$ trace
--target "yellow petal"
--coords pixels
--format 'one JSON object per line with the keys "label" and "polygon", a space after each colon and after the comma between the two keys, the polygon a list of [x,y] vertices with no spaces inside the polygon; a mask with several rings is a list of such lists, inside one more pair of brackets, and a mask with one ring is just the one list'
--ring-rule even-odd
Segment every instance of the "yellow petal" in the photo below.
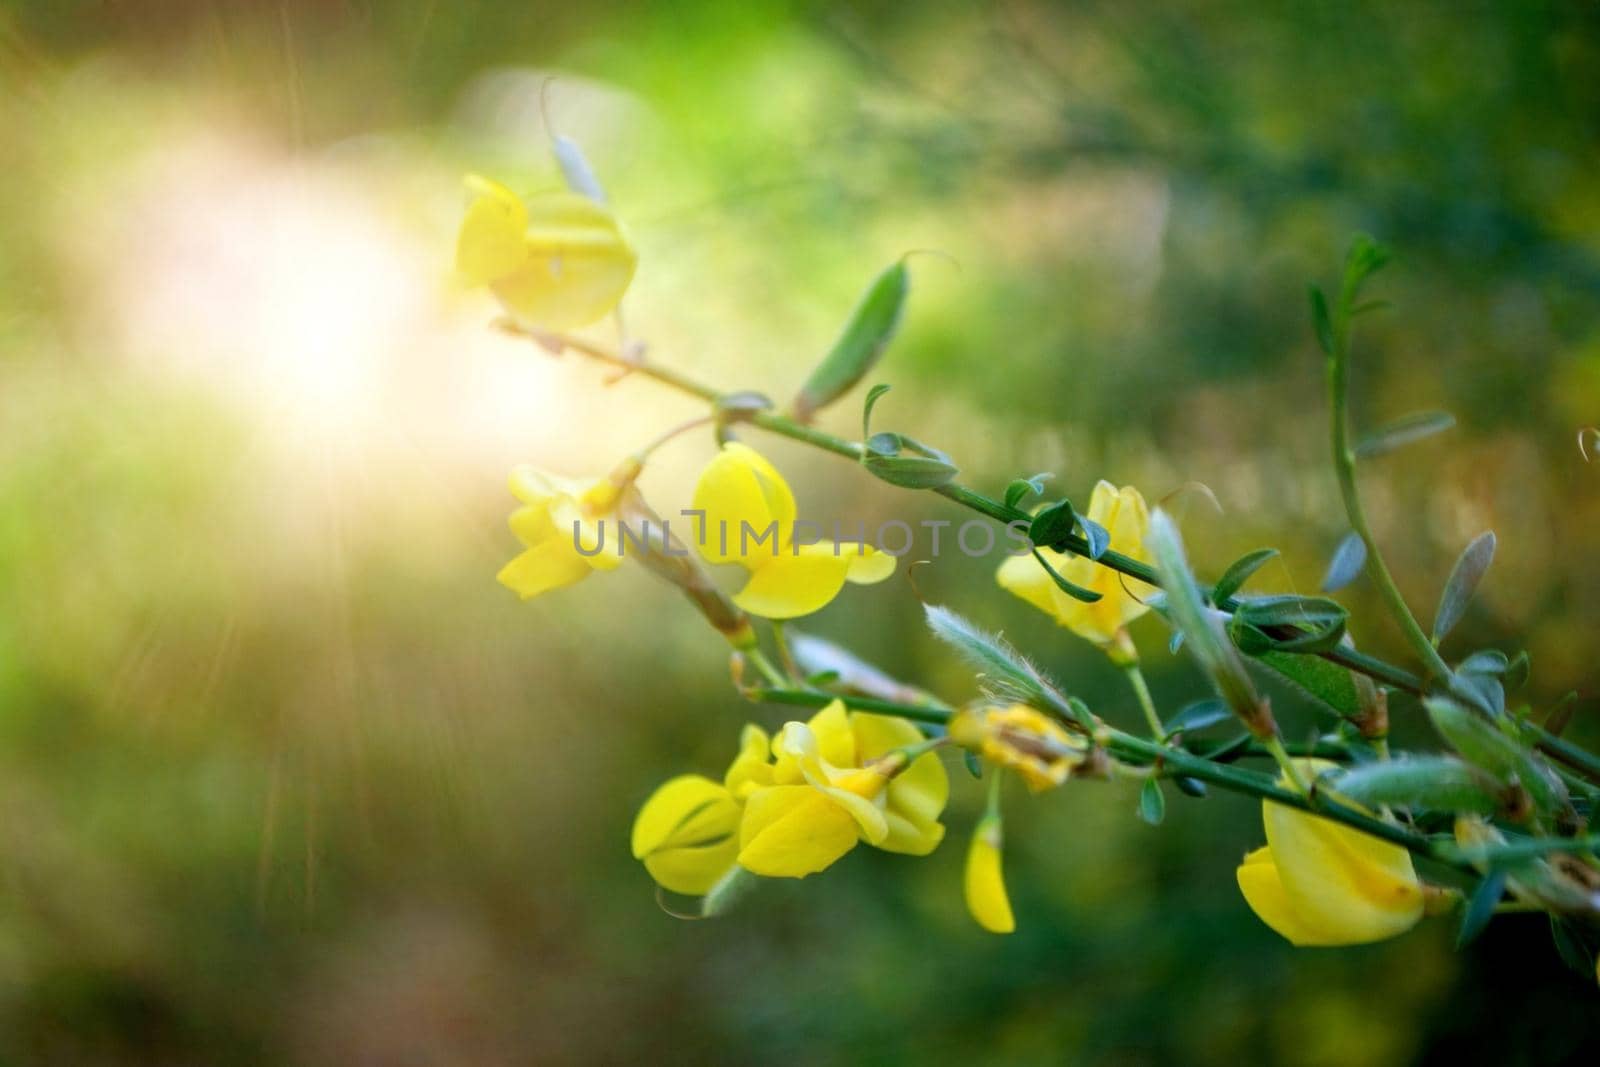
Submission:
{"label": "yellow petal", "polygon": [[[739,442],[727,442],[701,473],[694,494],[694,509],[704,514],[695,537],[701,556],[713,563],[742,562],[753,568],[784,553],[792,537],[796,508],[792,492],[778,471],[760,454]],[[769,540],[755,541],[776,524],[775,533]]]}
{"label": "yellow petal", "polygon": [[858,841],[857,824],[851,815],[826,795],[806,785],[777,786],[757,791],[748,801],[740,829],[739,864],[753,873],[769,877],[802,877],[823,870],[847,853]]}
{"label": "yellow petal", "polygon": [[557,497],[574,495],[577,484],[567,479],[560,479],[527,465],[519,465],[510,473],[509,486],[511,493],[524,503],[531,506],[549,506]]}
{"label": "yellow petal", "polygon": [[871,843],[880,850],[905,855],[921,856],[931,854],[942,841],[945,834],[945,827],[937,821],[919,818],[914,813],[895,809],[892,804],[884,813],[886,832],[882,839]]}
{"label": "yellow petal", "polygon": [[[1063,592],[1033,555],[1009,557],[997,571],[997,580],[1002,586],[1055,618],[1058,624],[1099,645],[1110,645],[1123,627],[1149,610],[1146,602],[1155,590],[1102,566],[1088,558],[1044,548],[1039,553],[1061,577],[1075,585],[1100,594],[1100,600],[1088,604]],[[1107,528],[1111,549],[1140,561],[1149,562],[1144,540],[1148,527],[1148,509],[1138,490],[1130,486],[1120,489],[1103,480],[1094,488],[1086,517]]]}
{"label": "yellow petal", "polygon": [[560,193],[534,198],[526,203],[527,217],[523,256],[515,269],[490,279],[491,287],[506,309],[527,326],[560,332],[600,320],[618,305],[634,275],[637,255],[618,221],[607,208],[576,194]]}
{"label": "yellow petal", "polygon": [[986,819],[977,829],[970,844],[965,868],[964,889],[967,906],[975,921],[986,930],[999,934],[1009,934],[1015,930],[1015,922],[1003,878],[999,824]]}
{"label": "yellow petal", "polygon": [[472,175],[467,178],[468,187],[474,195],[462,223],[457,242],[456,267],[463,280],[470,285],[487,285],[514,272],[523,266],[529,254],[524,236],[528,220],[527,211],[519,197],[504,186],[483,177]]}
{"label": "yellow petal", "polygon": [[1272,862],[1270,848],[1263,847],[1248,854],[1236,872],[1236,879],[1248,905],[1263,922],[1294,945],[1303,947],[1341,944],[1336,934],[1320,928],[1300,915],[1289,901],[1276,867]]}
{"label": "yellow petal", "polygon": [[738,799],[744,799],[756,789],[774,784],[770,748],[770,739],[765,731],[754,725],[746,724],[741,734],[740,749],[725,775],[724,785]]}
{"label": "yellow petal", "polygon": [[[1133,486],[1118,488],[1103,480],[1096,485],[1091,497],[1088,517],[1105,528],[1110,536],[1109,549],[1143,562],[1149,562],[1144,543],[1149,524],[1148,508],[1141,494]],[[1101,601],[1086,606],[1096,633],[1109,635],[1096,640],[1106,644],[1122,628],[1148,611],[1147,600],[1156,592],[1152,587],[1128,578],[1090,561],[1088,566],[1076,571],[1088,587],[1102,594]]]}
{"label": "yellow petal", "polygon": [[1352,944],[1384,939],[1406,931],[1422,919],[1423,896],[1409,853],[1400,847],[1320,817],[1268,802],[1263,804],[1263,818],[1273,861],[1289,904],[1304,922],[1338,939],[1327,943]]}
{"label": "yellow petal", "polygon": [[663,848],[701,846],[734,832],[739,822],[739,807],[724,786],[702,775],[680,775],[661,785],[642,805],[633,825],[631,837],[632,854],[637,860]]}
{"label": "yellow petal", "polygon": [[709,892],[734,866],[739,848],[737,837],[731,834],[706,846],[664,849],[650,854],[643,859],[644,866],[655,882],[670,891],[691,896],[701,896]]}
{"label": "yellow petal", "polygon": [[497,580],[526,600],[545,592],[572,584],[592,573],[593,569],[585,559],[578,555],[564,535],[554,532],[551,536],[529,547],[506,564],[497,575]]}
{"label": "yellow petal", "polygon": [[853,749],[857,760],[863,764],[881,757],[894,750],[918,744],[925,740],[922,731],[912,722],[903,718],[870,713],[851,712],[848,719],[849,728],[853,738]]}
{"label": "yellow petal", "polygon": [[735,604],[750,614],[771,619],[789,619],[812,613],[827,605],[843,589],[850,567],[848,560],[825,553],[804,552],[794,556],[786,551],[774,557],[749,561],[747,565],[755,566],[747,585],[732,597]]}
{"label": "yellow petal", "polygon": [[525,546],[530,546],[553,538],[556,534],[556,529],[550,515],[549,506],[542,504],[524,506],[513,511],[509,519],[510,529]]}
{"label": "yellow petal", "polygon": [[785,771],[791,766],[798,768],[806,784],[826,795],[857,822],[862,837],[873,844],[880,844],[890,832],[880,800],[889,781],[878,771],[858,769],[855,765],[854,740],[841,702],[835,700],[808,724],[788,723],[777,740],[780,761]]}
{"label": "yellow petal", "polygon": [[836,551],[844,557],[848,563],[847,580],[853,584],[875,584],[892,576],[897,567],[897,558],[870,546],[859,546],[846,543],[835,546],[833,542],[823,542],[818,547],[826,546],[829,551]]}
{"label": "yellow petal", "polygon": [[[945,828],[937,822],[948,800],[948,775],[937,754],[929,752],[919,757],[888,783],[885,798],[885,816],[889,832],[876,846],[887,851],[916,855],[928,855],[942,840]],[[859,712],[852,713],[850,719],[855,738],[859,762],[865,764],[892,751],[920,743],[923,739],[922,732],[907,719]]]}
{"label": "yellow petal", "polygon": [[1008,557],[997,570],[996,577],[998,585],[1048,614],[1055,615],[1056,591],[1055,583],[1040,563],[1031,554]]}
{"label": "yellow petal", "polygon": [[579,557],[594,570],[609,571],[621,566],[624,554],[619,548],[623,544],[616,514],[593,515],[585,512],[574,497],[562,496],[554,500],[550,508],[550,518],[560,539],[572,554]]}
{"label": "yellow petal", "polygon": [[865,759],[858,747],[858,734],[853,727],[854,716],[848,712],[843,700],[835,699],[819,711],[805,724],[815,739],[815,749],[820,758],[835,767],[844,768],[859,766]]}

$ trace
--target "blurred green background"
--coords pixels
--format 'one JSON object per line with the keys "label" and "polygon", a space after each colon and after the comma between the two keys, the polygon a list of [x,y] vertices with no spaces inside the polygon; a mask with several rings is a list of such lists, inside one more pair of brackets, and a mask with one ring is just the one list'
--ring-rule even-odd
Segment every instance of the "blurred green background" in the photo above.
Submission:
{"label": "blurred green background", "polygon": [[[595,474],[694,407],[642,380],[618,382],[492,331],[493,305],[449,281],[462,171],[481,170],[528,190],[555,186],[544,123],[583,142],[642,250],[627,321],[662,360],[722,385],[788,393],[827,344],[868,277],[903,251],[920,248],[906,328],[876,376],[895,385],[876,420],[947,449],[979,488],[1047,469],[1077,498],[1102,476],[1160,497],[1193,480],[1215,491],[1222,514],[1192,492],[1174,499],[1202,574],[1263,543],[1285,550],[1262,586],[1311,591],[1343,530],[1325,454],[1320,364],[1305,320],[1305,283],[1330,280],[1351,233],[1366,229],[1398,250],[1358,341],[1357,418],[1368,425],[1425,406],[1455,411],[1459,429],[1369,466],[1369,506],[1406,591],[1425,618],[1459,547],[1485,527],[1500,534],[1500,557],[1450,652],[1486,645],[1532,652],[1531,704],[1580,692],[1572,736],[1594,741],[1600,479],[1575,442],[1600,412],[1600,10],[1588,3],[621,4],[97,2],[71,0],[0,7],[0,984],[0,1064],[509,1064],[538,1062],[1221,1063],[1591,1062],[1600,1043],[1593,986],[1561,969],[1541,917],[1508,916],[1460,955],[1447,919],[1360,950],[1293,950],[1251,917],[1234,887],[1233,866],[1262,836],[1253,804],[1174,797],[1159,831],[1136,820],[1132,786],[1090,782],[1008,803],[1007,864],[1020,932],[991,938],[963,912],[959,863],[981,790],[954,765],[950,841],[926,861],[859,851],[816,879],[771,885],[717,923],[669,919],[626,845],[635,808],[669,774],[722,771],[743,721],[782,722],[731,693],[724,648],[673,593],[631,567],[523,606],[492,578],[514,549],[503,475],[516,462]],[[920,592],[1008,635],[1114,721],[1138,721],[1120,679],[1100,655],[992,585],[992,562],[946,554],[916,572]],[[901,580],[847,593],[805,625],[959,701],[974,684],[922,631],[915,591]],[[888,488],[829,458],[768,441],[808,512],[854,520],[963,518],[943,501]],[[1134,629],[1167,712],[1202,691],[1150,618]],[[679,506],[712,443],[692,438],[663,453],[644,483],[661,509]],[[1347,592],[1363,647],[1404,659],[1367,586]],[[1400,736],[1430,746],[1412,704],[1395,702]],[[1313,723],[1280,691],[1280,717],[1303,735]],[[853,434],[854,398],[822,421]]]}

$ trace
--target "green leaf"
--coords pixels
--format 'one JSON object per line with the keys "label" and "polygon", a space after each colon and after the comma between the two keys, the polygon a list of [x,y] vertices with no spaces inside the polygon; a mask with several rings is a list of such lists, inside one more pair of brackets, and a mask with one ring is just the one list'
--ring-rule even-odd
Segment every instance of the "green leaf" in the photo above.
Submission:
{"label": "green leaf", "polygon": [[1030,524],[1028,535],[1032,544],[1037,547],[1056,547],[1070,536],[1077,521],[1077,515],[1070,501],[1064,499],[1039,510]]}
{"label": "green leaf", "polygon": [[1269,708],[1255,689],[1237,649],[1231,644],[1218,620],[1218,613],[1207,606],[1189,567],[1179,531],[1164,510],[1158,508],[1152,513],[1146,543],[1154,557],[1165,598],[1165,614],[1176,630],[1183,634],[1191,653],[1209,677],[1218,693],[1234,713],[1256,736],[1265,736],[1273,731]]}
{"label": "green leaf", "polygon": [[1497,782],[1476,768],[1451,756],[1419,756],[1373,762],[1352,768],[1339,779],[1336,788],[1340,794],[1369,807],[1390,806],[1415,807],[1433,811],[1464,812],[1492,815],[1499,809]]}
{"label": "green leaf", "polygon": [[1047,676],[1000,637],[985,632],[957,613],[941,606],[924,604],[925,618],[934,635],[949,645],[979,673],[988,692],[1042,709],[1049,709],[1075,716],[1059,689]]}
{"label": "green leaf", "polygon": [[807,421],[818,411],[849,391],[878,361],[898,328],[909,288],[909,273],[902,259],[887,268],[872,282],[829,352],[811,373],[792,405],[794,416],[801,421]]}
{"label": "green leaf", "polygon": [[1342,538],[1334,552],[1320,587],[1324,593],[1334,592],[1348,585],[1358,576],[1365,565],[1367,557],[1366,544],[1357,532],[1351,530]]}
{"label": "green leaf", "polygon": [[1187,776],[1179,776],[1172,779],[1179,791],[1190,797],[1203,800],[1208,794],[1207,786],[1203,781]]}
{"label": "green leaf", "polygon": [[1239,650],[1256,657],[1267,651],[1297,652],[1321,652],[1338,645],[1343,638],[1348,611],[1328,598],[1281,594],[1244,600],[1238,603],[1228,624],[1229,634]]}
{"label": "green leaf", "polygon": [[1388,248],[1374,240],[1370,235],[1359,233],[1354,237],[1346,259],[1345,275],[1343,280],[1342,303],[1347,310],[1355,307],[1355,300],[1365,282],[1391,260],[1392,254]]}
{"label": "green leaf", "polygon": [[1461,619],[1468,603],[1492,561],[1496,546],[1496,539],[1493,531],[1486,531],[1466,546],[1457,561],[1443,591],[1435,616],[1432,636],[1435,644],[1441,642]]}
{"label": "green leaf", "polygon": [[1141,788],[1138,807],[1138,814],[1143,821],[1152,826],[1158,826],[1163,822],[1165,814],[1165,799],[1158,780],[1154,778],[1147,778]]}
{"label": "green leaf", "polygon": [[1047,472],[1043,472],[1026,479],[1018,479],[1009,483],[1004,495],[1004,501],[1007,507],[1016,508],[1030,495],[1042,495],[1045,481],[1049,480],[1053,475]]}
{"label": "green leaf", "polygon": [[977,754],[969,750],[964,750],[963,755],[965,766],[971,776],[976,779],[981,779],[983,774],[982,763]]}
{"label": "green leaf", "polygon": [[1504,675],[1509,668],[1510,660],[1505,653],[1492,649],[1487,649],[1472,653],[1458,664],[1456,669],[1459,673],[1491,675],[1497,676]]}
{"label": "green leaf", "polygon": [[1263,548],[1252,551],[1231,564],[1211,589],[1211,599],[1214,604],[1220,604],[1230,598],[1265,564],[1279,555],[1279,550],[1272,548]]}
{"label": "green leaf", "polygon": [[1348,670],[1314,655],[1267,652],[1250,660],[1291,684],[1306,695],[1343,718],[1353,718],[1360,714],[1361,704],[1356,684]]}
{"label": "green leaf", "polygon": [[1468,945],[1482,932],[1494,915],[1495,908],[1504,896],[1507,878],[1507,871],[1491,870],[1474,891],[1465,908],[1455,944],[1458,950]]}
{"label": "green leaf", "polygon": [[1233,717],[1229,708],[1219,700],[1211,699],[1194,702],[1184,707],[1164,724],[1164,732],[1169,737],[1179,733],[1195,733],[1222,722],[1231,721]]}
{"label": "green leaf", "polygon": [[863,436],[864,440],[871,437],[870,425],[871,415],[876,404],[892,387],[887,384],[880,383],[870,388],[864,401],[862,417]]}
{"label": "green leaf", "polygon": [[1513,691],[1521,688],[1528,680],[1531,662],[1529,653],[1525,649],[1520,651],[1509,662],[1502,679],[1505,688]]}
{"label": "green leaf", "polygon": [[890,432],[879,432],[873,434],[865,440],[864,444],[869,453],[885,456],[895,456],[902,450],[902,441],[900,435]]}
{"label": "green leaf", "polygon": [[888,456],[877,454],[866,454],[862,460],[862,465],[877,478],[896,486],[913,489],[930,489],[948,484],[958,476],[960,470],[948,462],[924,456]]}
{"label": "green leaf", "polygon": [[1549,817],[1571,810],[1565,785],[1554,771],[1522,744],[1485,717],[1448,698],[1432,696],[1423,699],[1431,721],[1442,737],[1466,760],[1487,772],[1503,787],[1517,783],[1525,790],[1539,814]]}
{"label": "green leaf", "polygon": [[1447,412],[1437,411],[1424,411],[1405,416],[1359,438],[1353,446],[1354,454],[1359,458],[1365,459],[1382,455],[1452,428],[1457,424],[1454,416]]}
{"label": "green leaf", "polygon": [[1063,577],[1042,555],[1038,549],[1033,549],[1033,555],[1051,578],[1057,587],[1075,599],[1085,603],[1093,603],[1102,599],[1102,594],[1076,585]]}
{"label": "green leaf", "polygon": [[1335,337],[1327,301],[1321,289],[1312,284],[1309,288],[1309,297],[1315,334],[1319,345],[1326,355],[1333,356],[1335,348]]}
{"label": "green leaf", "polygon": [[715,402],[715,411],[721,421],[728,422],[746,419],[757,412],[770,409],[774,406],[772,400],[760,392],[746,390],[720,395]]}

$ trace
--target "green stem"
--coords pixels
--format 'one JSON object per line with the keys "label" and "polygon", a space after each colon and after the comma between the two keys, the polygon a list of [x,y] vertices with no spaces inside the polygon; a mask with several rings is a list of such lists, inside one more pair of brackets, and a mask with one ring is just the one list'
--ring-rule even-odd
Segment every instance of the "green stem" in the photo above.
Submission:
{"label": "green stem", "polygon": [[1310,789],[1299,768],[1293,761],[1286,750],[1280,737],[1274,734],[1262,739],[1260,743],[1266,752],[1274,759],[1285,776],[1299,794],[1310,798]]}
{"label": "green stem", "polygon": [[1154,739],[1161,742],[1165,739],[1165,729],[1158,714],[1145,678],[1137,661],[1124,664],[1124,671],[1136,695]]}
{"label": "green stem", "polygon": [[1529,723],[1524,726],[1536,739],[1537,746],[1555,759],[1595,782],[1600,782],[1600,758],[1536,724]]}
{"label": "green stem", "polygon": [[781,688],[789,685],[789,680],[777,669],[760,649],[756,647],[747,648],[743,653],[754,665],[769,685]]}
{"label": "green stem", "polygon": [[1463,846],[1448,842],[1442,851],[1451,853],[1464,862],[1493,864],[1541,857],[1554,852],[1575,852],[1600,850],[1600,833],[1567,838],[1530,838],[1494,844]]}
{"label": "green stem", "polygon": [[[1211,761],[1190,752],[1104,726],[1097,737],[1112,756],[1142,765],[1159,767],[1170,776],[1191,777],[1234,792],[1274,802],[1335,821],[1469,873],[1477,872],[1463,860],[1453,842],[1442,838],[1437,841],[1336,802],[1322,794],[1314,805],[1305,795],[1283,787],[1260,773]],[[852,709],[893,715],[920,722],[944,723],[953,711],[940,705],[911,705],[851,696],[844,698]],[[817,691],[775,688],[748,692],[751,699],[788,706],[821,707],[836,699],[834,694]]]}
{"label": "green stem", "polygon": [[[715,405],[723,393],[642,356],[634,359],[584,339],[564,336],[539,336],[540,341],[569,347],[602,362],[640,374]],[[1414,694],[1423,694],[1426,682],[1402,668],[1342,645],[1314,653],[1323,659],[1369,677],[1382,684]],[[764,430],[793,439],[847,459],[860,461],[861,446],[772,411],[759,411],[747,419]],[[935,493],[1001,523],[1030,522],[1030,514],[955,483],[934,488]],[[1153,567],[1115,551],[1106,551],[1096,560],[1100,565],[1152,586],[1161,584]],[[1417,649],[1430,664],[1430,674],[1448,678],[1449,671],[1413,619],[1412,626],[1423,642]],[[1337,422],[1341,455],[1350,452],[1344,437],[1343,373],[1341,369]],[[1068,535],[1059,546],[1077,555],[1090,556],[1089,545],[1080,535]],[[1367,533],[1369,557],[1375,562],[1374,570],[1388,575]],[[1239,602],[1230,596],[1216,603],[1219,610],[1232,611]]]}
{"label": "green stem", "polygon": [[953,713],[952,709],[938,704],[903,704],[870,697],[852,695],[844,696],[819,690],[799,690],[790,688],[780,682],[771,688],[746,690],[746,695],[752,700],[771,704],[812,708],[824,707],[836,699],[842,700],[853,710],[886,714],[918,722],[942,726],[948,722]]}
{"label": "green stem", "polygon": [[1345,511],[1352,527],[1366,547],[1368,569],[1381,595],[1407,641],[1433,678],[1443,681],[1451,678],[1451,671],[1407,605],[1384,559],[1367,520],[1356,484],[1356,458],[1349,440],[1348,391],[1349,346],[1348,337],[1349,303],[1354,294],[1347,292],[1341,296],[1335,335],[1326,368],[1330,401],[1331,435],[1334,463]]}
{"label": "green stem", "polygon": [[801,681],[802,675],[797,663],[793,656],[787,640],[784,624],[781,620],[770,620],[775,644],[779,655],[780,662],[790,678]]}

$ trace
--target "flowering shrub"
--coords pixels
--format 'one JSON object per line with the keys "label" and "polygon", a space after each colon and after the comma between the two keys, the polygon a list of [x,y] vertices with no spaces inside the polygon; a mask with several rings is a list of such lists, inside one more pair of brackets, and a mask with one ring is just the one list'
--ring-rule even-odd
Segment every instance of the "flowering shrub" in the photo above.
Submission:
{"label": "flowering shrub", "polygon": [[[1037,795],[1079,779],[1137,782],[1139,815],[1160,824],[1170,789],[1195,797],[1214,787],[1260,798],[1266,844],[1243,857],[1236,874],[1245,905],[1293,945],[1348,945],[1400,936],[1428,916],[1455,912],[1464,944],[1499,911],[1546,911],[1561,955],[1592,976],[1600,937],[1600,836],[1586,831],[1600,785],[1600,758],[1562,739],[1558,714],[1539,724],[1532,709],[1509,700],[1528,675],[1528,657],[1486,648],[1446,659],[1448,635],[1494,556],[1492,533],[1466,546],[1426,632],[1401,595],[1365,518],[1356,479],[1357,461],[1449,427],[1449,418],[1427,413],[1353,440],[1345,393],[1363,286],[1387,259],[1379,245],[1358,237],[1332,300],[1312,288],[1312,326],[1327,363],[1333,460],[1351,532],[1330,565],[1325,594],[1366,573],[1406,639],[1416,664],[1392,664],[1358,650],[1347,631],[1347,610],[1329,596],[1251,595],[1244,590],[1275,549],[1256,550],[1203,583],[1190,567],[1175,522],[1134,488],[1098,483],[1085,510],[1046,495],[1046,474],[1015,479],[998,498],[959,484],[953,458],[904,434],[871,431],[872,408],[886,387],[868,391],[859,442],[819,431],[809,420],[868,376],[892,339],[910,288],[904,261],[874,280],[836,342],[785,409],[760,394],[713,389],[647,358],[637,341],[611,347],[567,332],[615,311],[635,271],[633,248],[584,167],[573,191],[524,201],[500,185],[476,177],[458,248],[459,273],[494,292],[516,329],[552,352],[570,349],[706,401],[706,416],[667,430],[600,480],[578,484],[522,468],[512,475],[512,530],[524,546],[499,579],[525,598],[553,591],[631,558],[678,587],[731,646],[734,684],[747,700],[814,711],[771,735],[748,725],[721,781],[690,772],[662,784],[643,805],[633,827],[632,852],[662,891],[697,899],[697,915],[719,914],[758,878],[804,878],[836,863],[859,844],[917,857],[940,846],[950,784],[940,752],[959,749],[972,776],[986,780],[986,810],[970,833],[963,895],[976,923],[1002,934],[1017,926],[1003,880],[1002,776],[1015,774]],[[1003,641],[942,606],[925,605],[931,635],[972,666],[986,697],[957,708],[813,636],[786,633],[783,621],[823,611],[852,585],[880,583],[895,571],[897,553],[882,543],[831,541],[803,519],[784,476],[744,438],[750,430],[792,438],[858,464],[892,487],[936,493],[1001,527],[1010,543],[996,583],[1102,650],[1126,676],[1146,731],[1116,728]],[[643,499],[634,482],[656,448],[708,424],[720,443],[694,489],[688,545]],[[1152,701],[1127,624],[1155,610],[1211,681],[1215,693],[1168,715]],[[1324,712],[1327,731],[1307,746],[1285,743],[1256,675],[1287,678]],[[1414,696],[1448,748],[1427,754],[1390,751],[1390,694]],[[744,583],[730,598],[709,578],[703,564],[741,567]]]}

